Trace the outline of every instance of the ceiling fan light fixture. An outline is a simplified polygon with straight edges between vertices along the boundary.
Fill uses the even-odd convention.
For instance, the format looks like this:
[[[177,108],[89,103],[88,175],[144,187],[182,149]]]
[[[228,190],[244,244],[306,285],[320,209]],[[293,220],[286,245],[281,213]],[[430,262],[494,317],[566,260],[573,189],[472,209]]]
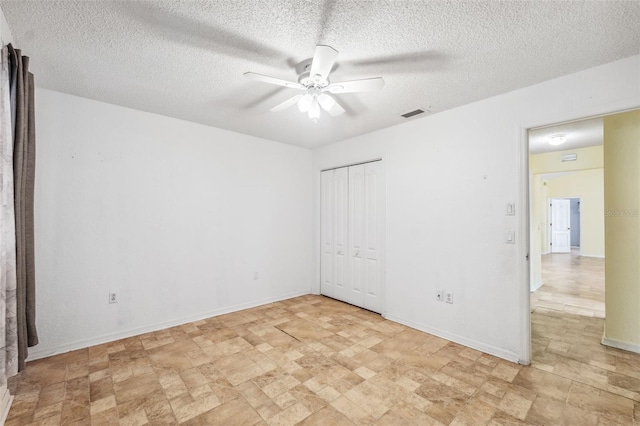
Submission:
[[[298,107],[301,112],[307,112],[311,109],[313,100],[313,96],[309,94],[305,94],[298,102]]]
[[[317,123],[318,120],[320,116],[320,106],[317,101],[318,100],[314,100],[311,105],[311,107],[308,112],[308,118]]]
[[[557,134],[550,137],[548,141],[549,144],[555,146],[560,145],[565,143],[567,139],[565,135],[561,134]]]

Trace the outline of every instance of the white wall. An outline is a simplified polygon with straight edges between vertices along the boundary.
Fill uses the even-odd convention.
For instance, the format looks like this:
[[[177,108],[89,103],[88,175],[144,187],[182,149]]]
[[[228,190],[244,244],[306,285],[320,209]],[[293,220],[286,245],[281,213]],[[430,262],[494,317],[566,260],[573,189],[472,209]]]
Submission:
[[[5,45],[13,42],[13,37],[11,33],[10,29],[8,25],[4,14],[2,10],[0,8],[0,37],[3,46]]]
[[[309,293],[312,262],[310,241],[312,237],[311,151],[219,129],[85,99],[39,88],[36,93],[37,146],[36,205],[37,324],[41,344],[29,351],[31,359],[271,301]],[[118,293],[119,304],[107,304],[109,291]],[[259,272],[259,280],[252,279],[254,271]]]
[[[529,274],[525,257],[528,250],[527,163],[526,128],[640,106],[640,55],[406,123],[314,150],[314,237],[318,241],[319,171],[324,168],[382,156],[386,169],[386,317],[508,359],[529,361]],[[435,296],[437,288],[454,292],[454,305],[437,302]],[[506,230],[516,230],[516,245],[504,244]],[[516,201],[516,217],[505,216],[505,204]],[[316,261],[314,292],[319,290],[319,274]]]

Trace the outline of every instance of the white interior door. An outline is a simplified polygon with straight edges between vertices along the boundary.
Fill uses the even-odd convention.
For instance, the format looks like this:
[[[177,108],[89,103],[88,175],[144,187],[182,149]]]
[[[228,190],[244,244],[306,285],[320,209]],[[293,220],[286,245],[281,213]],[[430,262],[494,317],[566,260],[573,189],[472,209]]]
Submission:
[[[550,217],[551,239],[551,253],[563,253],[570,252],[571,246],[571,224],[570,219],[571,215],[570,204],[570,200],[566,199],[551,199],[551,213]]]

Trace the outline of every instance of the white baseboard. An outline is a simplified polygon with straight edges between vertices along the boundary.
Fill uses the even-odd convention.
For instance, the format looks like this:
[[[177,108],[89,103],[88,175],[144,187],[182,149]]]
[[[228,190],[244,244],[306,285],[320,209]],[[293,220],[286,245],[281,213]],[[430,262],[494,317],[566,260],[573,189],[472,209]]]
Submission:
[[[583,257],[595,258],[604,259],[605,257],[606,256],[600,255],[594,255],[582,253],[580,253],[580,256]]]
[[[636,353],[640,353],[640,344],[636,344],[627,342],[623,342],[612,339],[603,336],[601,344],[612,347]]]
[[[13,400],[13,396],[9,392],[8,388],[5,386],[0,387],[0,425],[4,425],[6,420]]]
[[[506,350],[461,336],[456,335],[451,333],[418,323],[391,315],[386,315],[385,318],[387,319],[436,336],[480,351],[515,363],[520,363],[520,357],[516,353]]]
[[[290,293],[279,296],[267,298],[245,303],[220,308],[210,311],[182,318],[165,321],[163,322],[110,333],[88,339],[83,339],[68,343],[46,348],[30,348],[27,362],[43,358],[93,346],[168,328],[196,321],[263,305],[301,296],[310,294],[310,290],[303,290]]]
[[[543,286],[544,283],[541,280],[540,282],[533,285],[530,291],[530,292],[534,292],[536,291]]]

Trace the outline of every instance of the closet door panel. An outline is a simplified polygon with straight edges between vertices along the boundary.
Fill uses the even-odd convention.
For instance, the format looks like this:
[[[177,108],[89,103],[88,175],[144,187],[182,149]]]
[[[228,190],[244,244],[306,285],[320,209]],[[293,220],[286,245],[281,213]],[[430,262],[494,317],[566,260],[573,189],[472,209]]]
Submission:
[[[347,302],[349,275],[348,255],[349,249],[348,241],[349,201],[349,177],[347,168],[342,168],[334,170],[333,190],[334,194],[334,233],[333,237],[334,243],[334,268],[335,272],[333,297]]]
[[[335,281],[334,263],[334,171],[330,170],[321,173],[321,286],[320,293],[333,298],[334,292],[334,279]]]
[[[364,216],[364,249],[362,253],[365,260],[364,280],[365,286],[364,307],[376,312],[382,312],[381,279],[382,281],[381,254],[381,234],[383,222],[384,208],[383,199],[384,193],[381,185],[382,179],[382,162],[374,162],[364,165],[364,188],[363,192]]]
[[[365,165],[349,166],[349,244],[350,290],[348,298],[348,302],[358,306],[364,306],[365,274],[365,264],[364,260],[366,223],[365,222],[366,205],[365,194]]]

